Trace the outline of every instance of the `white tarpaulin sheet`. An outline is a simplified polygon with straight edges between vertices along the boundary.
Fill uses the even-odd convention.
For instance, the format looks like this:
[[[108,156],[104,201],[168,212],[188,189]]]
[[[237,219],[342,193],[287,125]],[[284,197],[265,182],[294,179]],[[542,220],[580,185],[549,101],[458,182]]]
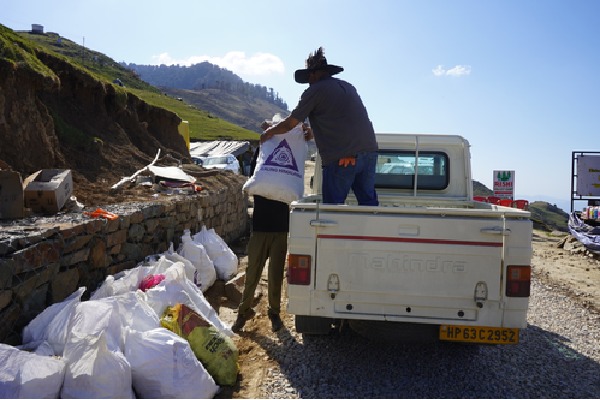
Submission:
[[[174,166],[164,167],[151,165],[147,168],[156,176],[168,179],[187,182],[195,183],[197,179],[187,174],[182,170],[178,167]]]
[[[595,226],[591,226],[585,223],[579,217],[574,211],[570,215],[568,223],[568,228],[570,233],[589,250],[600,255],[600,227]]]
[[[250,145],[248,141],[213,141],[209,142],[192,142],[190,145],[190,155],[193,157],[202,157],[229,154],[236,156],[240,155],[250,148]]]

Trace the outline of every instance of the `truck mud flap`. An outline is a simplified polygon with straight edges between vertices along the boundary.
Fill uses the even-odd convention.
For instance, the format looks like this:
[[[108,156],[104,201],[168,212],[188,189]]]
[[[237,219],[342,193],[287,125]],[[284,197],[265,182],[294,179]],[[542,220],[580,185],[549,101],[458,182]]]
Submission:
[[[334,319],[314,316],[309,316],[295,315],[295,328],[298,333],[314,335],[326,335],[332,332],[335,321]]]
[[[429,343],[438,341],[439,325],[383,321],[347,320],[351,329],[360,335],[370,340],[385,342],[408,343]]]

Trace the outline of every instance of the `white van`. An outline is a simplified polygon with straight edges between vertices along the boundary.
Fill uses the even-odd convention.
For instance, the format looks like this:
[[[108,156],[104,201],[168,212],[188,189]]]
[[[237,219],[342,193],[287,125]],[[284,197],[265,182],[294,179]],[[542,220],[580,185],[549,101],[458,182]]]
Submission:
[[[239,162],[236,157],[231,154],[225,154],[221,155],[217,155],[205,157],[196,157],[195,161],[206,169],[217,169],[228,170],[232,171],[237,174],[241,173],[240,172],[240,166]]]

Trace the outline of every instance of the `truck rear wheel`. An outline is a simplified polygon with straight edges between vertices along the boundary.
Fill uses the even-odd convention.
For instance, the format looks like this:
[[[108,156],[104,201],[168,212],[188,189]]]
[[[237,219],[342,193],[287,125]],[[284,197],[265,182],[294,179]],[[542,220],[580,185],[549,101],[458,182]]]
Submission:
[[[321,317],[311,316],[307,316],[295,315],[295,326],[298,333],[313,335],[326,335],[331,333],[334,323],[334,319]]]

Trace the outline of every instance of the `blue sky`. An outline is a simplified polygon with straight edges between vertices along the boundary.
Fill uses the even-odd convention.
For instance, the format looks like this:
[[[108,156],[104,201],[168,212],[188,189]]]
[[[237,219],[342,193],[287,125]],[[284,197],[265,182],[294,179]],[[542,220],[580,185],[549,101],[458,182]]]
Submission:
[[[61,1],[21,0],[2,3],[0,23],[14,30],[29,30],[33,23],[44,25],[44,32],[54,32],[119,61],[141,64],[189,64],[208,61],[229,69],[249,82],[271,87],[293,108],[305,86],[293,82],[293,71],[303,67],[308,54],[323,45],[329,63],[343,66],[346,70],[337,76],[354,84],[361,95],[376,130],[380,132],[460,134],[471,143],[473,178],[493,188],[493,170],[515,170],[515,198],[553,202],[568,212],[571,204],[571,151],[598,151],[600,147],[600,1],[594,0],[478,0],[378,0],[269,1],[256,0],[166,1],[67,0]],[[580,209],[583,203],[575,202],[575,209]]]

